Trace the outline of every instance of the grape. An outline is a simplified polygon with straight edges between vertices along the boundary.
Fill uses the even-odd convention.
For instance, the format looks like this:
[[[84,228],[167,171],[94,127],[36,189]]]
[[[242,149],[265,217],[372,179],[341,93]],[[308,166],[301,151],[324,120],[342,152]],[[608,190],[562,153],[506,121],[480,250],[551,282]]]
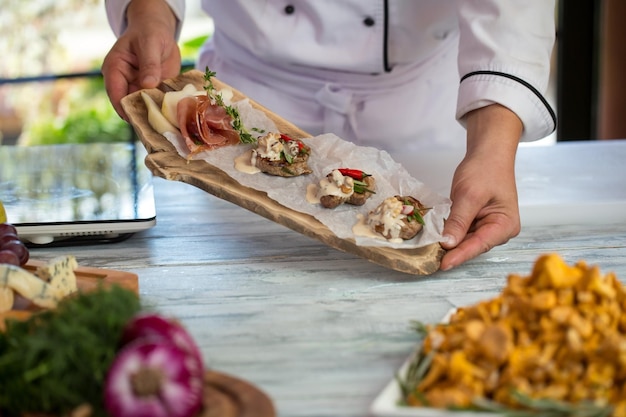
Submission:
[[[9,223],[0,223],[0,236],[2,236],[8,233],[12,233],[16,235],[17,235],[17,230],[14,226]]]
[[[4,244],[14,240],[19,240],[19,238],[16,233],[9,232],[3,235],[0,235],[0,250],[4,245]]]
[[[29,258],[29,252],[25,245],[21,241],[17,240],[14,240],[7,242],[0,247],[0,250],[7,250],[13,252],[18,258],[21,265],[25,264]]]
[[[29,258],[29,250],[19,238],[15,227],[9,223],[0,223],[0,252],[6,252],[4,251],[12,252],[17,257],[18,261],[17,266],[25,265]],[[14,262],[13,258],[5,254],[4,257],[0,259],[0,263],[12,263]],[[3,260],[4,258],[9,259],[5,262]]]
[[[17,266],[20,266],[20,260],[18,256],[13,252],[9,250],[0,250],[0,264],[9,264]]]

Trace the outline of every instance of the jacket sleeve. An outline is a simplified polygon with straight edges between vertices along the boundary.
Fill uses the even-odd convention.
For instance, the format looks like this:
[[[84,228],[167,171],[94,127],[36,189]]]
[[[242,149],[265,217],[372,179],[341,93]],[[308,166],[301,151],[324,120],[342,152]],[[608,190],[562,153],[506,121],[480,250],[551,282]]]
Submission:
[[[127,25],[126,14],[126,10],[131,0],[105,0],[105,7],[109,24],[116,37],[119,37],[126,29]],[[179,38],[183,20],[185,13],[185,0],[165,0],[177,18],[178,22],[176,32],[176,38]]]
[[[512,110],[522,120],[524,128],[521,141],[530,141],[543,138],[556,129],[556,115],[544,96],[549,81],[551,56],[555,38],[555,0],[459,0],[460,39],[458,64],[461,82],[459,88],[456,118],[463,124],[465,115],[473,110],[496,102]]]

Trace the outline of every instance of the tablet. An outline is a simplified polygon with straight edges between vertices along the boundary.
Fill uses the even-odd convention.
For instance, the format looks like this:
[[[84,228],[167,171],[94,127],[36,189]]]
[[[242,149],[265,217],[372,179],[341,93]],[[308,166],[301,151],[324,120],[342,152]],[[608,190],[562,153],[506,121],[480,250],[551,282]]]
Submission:
[[[139,231],[147,229],[156,224],[156,214],[151,173],[144,164],[145,150],[141,145],[133,142],[114,143],[64,144],[36,146],[0,146],[0,200],[6,208],[8,222],[16,227],[20,238],[29,245],[66,245],[84,242],[110,242],[122,240]]]

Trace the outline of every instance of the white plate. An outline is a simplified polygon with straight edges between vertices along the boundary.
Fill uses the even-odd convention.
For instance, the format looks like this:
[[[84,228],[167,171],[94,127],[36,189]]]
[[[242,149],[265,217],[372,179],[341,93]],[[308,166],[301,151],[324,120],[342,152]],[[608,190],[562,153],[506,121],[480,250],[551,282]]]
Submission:
[[[458,411],[451,411],[440,409],[421,407],[400,406],[399,403],[402,398],[401,391],[397,380],[393,378],[385,387],[373,402],[370,408],[371,415],[378,417],[497,417],[499,414],[482,412]],[[410,356],[400,369],[398,374],[403,380],[411,363],[416,354]]]
[[[371,415],[378,417],[497,417],[499,414],[488,412],[454,411],[424,407],[416,407],[404,406],[399,404],[402,399],[402,395],[398,381],[394,378],[387,384],[371,405],[370,410]],[[419,347],[404,363],[397,374],[401,380],[404,380],[410,365],[414,359],[419,353]],[[441,323],[448,323],[450,318],[456,309],[449,310],[441,321]]]

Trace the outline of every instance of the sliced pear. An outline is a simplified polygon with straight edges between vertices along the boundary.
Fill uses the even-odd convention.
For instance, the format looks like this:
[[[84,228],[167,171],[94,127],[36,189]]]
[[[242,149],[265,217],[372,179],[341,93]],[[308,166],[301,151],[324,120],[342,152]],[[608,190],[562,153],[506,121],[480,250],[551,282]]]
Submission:
[[[143,99],[148,111],[148,120],[153,129],[162,134],[165,132],[176,132],[178,129],[167,120],[162,113],[155,101],[146,93],[142,91],[141,96]]]
[[[182,90],[176,91],[171,91],[164,94],[163,101],[161,108],[161,112],[163,115],[170,123],[178,128],[180,127],[177,120],[177,105],[180,100],[185,97],[196,95],[200,93],[204,93],[204,91],[198,90],[196,88],[193,84],[187,84]]]

